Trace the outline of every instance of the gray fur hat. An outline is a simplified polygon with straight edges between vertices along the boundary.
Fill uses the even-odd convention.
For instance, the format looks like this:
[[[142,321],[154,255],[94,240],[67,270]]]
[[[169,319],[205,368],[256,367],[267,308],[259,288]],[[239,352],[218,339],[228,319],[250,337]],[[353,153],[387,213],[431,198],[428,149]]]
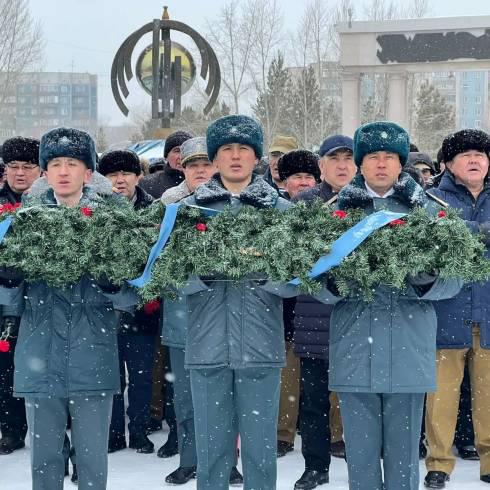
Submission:
[[[203,159],[208,160],[207,146],[205,137],[197,137],[186,140],[181,146],[181,163],[183,167],[189,162],[196,159]]]
[[[42,136],[40,144],[39,155],[39,161],[41,169],[46,170],[49,161],[58,157],[65,157],[77,159],[83,161],[89,170],[95,171],[96,167],[97,156],[94,141],[87,132],[73,128],[61,127],[49,131]]]

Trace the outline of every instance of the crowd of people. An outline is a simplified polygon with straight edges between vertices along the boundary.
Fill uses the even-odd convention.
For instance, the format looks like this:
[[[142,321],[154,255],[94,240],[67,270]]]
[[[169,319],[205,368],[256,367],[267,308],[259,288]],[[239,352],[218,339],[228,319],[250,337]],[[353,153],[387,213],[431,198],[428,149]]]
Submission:
[[[171,299],[164,297],[141,306],[133,287],[113,285],[107,277],[85,277],[65,288],[55,288],[42,281],[26,282],[19,267],[0,267],[1,339],[9,341],[10,349],[0,354],[0,460],[23,448],[29,431],[33,490],[61,490],[72,463],[71,479],[82,490],[106,489],[108,454],[128,447],[143,455],[156,451],[148,435],[169,425],[168,441],[156,452],[162,459],[180,455],[176,469],[164,478],[167,484],[182,485],[195,478],[198,490],[218,490],[241,484],[245,490],[272,490],[276,488],[276,459],[292,451],[299,432],[304,468],[290,488],[308,490],[328,483],[331,455],[346,459],[350,490],[413,490],[419,488],[419,459],[425,459],[427,471],[423,484],[429,488],[445,488],[456,461],[453,444],[461,458],[480,460],[480,480],[490,484],[490,323],[487,319],[489,283],[469,283],[441,278],[436,270],[408,276],[403,291],[380,283],[369,302],[356,294],[343,297],[328,273],[321,277],[322,289],[315,295],[302,294],[294,284],[273,282],[254,274],[239,282],[220,276],[189,276],[187,284]],[[57,128],[43,135],[40,141],[19,136],[6,140],[2,146],[3,171],[0,204],[82,207],[110,201],[117,205],[129,201],[137,209],[176,202],[220,211],[227,207],[237,212],[244,206],[284,211],[299,202],[312,203],[319,200],[334,210],[362,209],[367,215],[383,210],[408,213],[420,206],[433,216],[448,206],[459,210],[469,229],[490,245],[490,187],[488,181],[490,138],[484,131],[465,129],[446,136],[435,161],[412,144],[406,131],[393,122],[372,122],[359,127],[353,136],[331,135],[319,144],[318,153],[299,148],[295,138],[278,134],[265,152],[262,127],[247,115],[230,115],[210,123],[204,138],[182,130],[171,133],[165,141],[163,161],[149,168],[132,150],[110,150],[99,156],[89,134],[73,128]]]

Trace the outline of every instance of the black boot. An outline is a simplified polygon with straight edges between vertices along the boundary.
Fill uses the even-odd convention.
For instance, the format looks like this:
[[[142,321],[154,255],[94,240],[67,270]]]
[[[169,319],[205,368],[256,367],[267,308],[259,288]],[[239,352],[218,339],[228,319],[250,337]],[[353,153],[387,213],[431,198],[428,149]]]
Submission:
[[[458,453],[461,458],[465,460],[478,460],[480,459],[478,453],[473,445],[469,445],[469,446],[458,447]]]
[[[329,482],[329,475],[328,471],[305,470],[300,479],[296,481],[294,488],[296,490],[310,490],[315,488],[318,486],[325,484]]]
[[[125,436],[118,436],[120,435],[116,436],[109,437],[108,448],[108,453],[113,453],[117,451],[122,450],[126,448],[126,441]]]
[[[427,448],[422,438],[420,438],[419,443],[419,459],[425,459],[427,455]]]
[[[0,455],[6,455],[10,454],[16,450],[20,449],[25,447],[25,443],[23,439],[16,438],[9,436],[4,436],[0,441]]]
[[[196,477],[196,467],[194,466],[192,467],[179,467],[165,478],[165,482],[170,484],[177,485],[181,485],[186,483],[192,479]]]
[[[243,477],[235,465],[231,470],[230,474],[229,483],[232,486],[238,486],[243,485]]]
[[[178,454],[178,444],[177,435],[176,431],[172,430],[169,433],[166,443],[160,447],[156,455],[161,458],[169,458],[177,454]]]
[[[71,482],[75,484],[78,484],[78,478],[77,469],[77,465],[75,464],[73,464],[73,470],[71,478]]]
[[[480,480],[486,483],[490,483],[490,474],[480,475]]]
[[[440,471],[429,471],[426,476],[424,480],[424,486],[428,488],[432,488],[437,489],[445,488],[446,481],[449,481],[449,476],[447,473]]]
[[[149,439],[145,433],[137,433],[135,434],[130,434],[129,439],[129,448],[136,449],[136,452],[140,453],[149,454],[154,452],[154,446],[153,442]]]
[[[285,441],[278,440],[277,443],[277,457],[279,458],[285,456],[288,452],[292,452],[294,449],[294,445]]]

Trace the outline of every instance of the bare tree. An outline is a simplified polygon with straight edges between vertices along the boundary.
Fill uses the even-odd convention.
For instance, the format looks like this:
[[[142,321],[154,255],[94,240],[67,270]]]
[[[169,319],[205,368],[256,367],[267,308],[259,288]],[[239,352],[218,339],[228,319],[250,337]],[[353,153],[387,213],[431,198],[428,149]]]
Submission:
[[[22,73],[31,68],[37,63],[41,61],[44,45],[41,26],[32,18],[27,0],[0,0],[0,72],[1,76],[0,93],[0,103],[4,102],[6,97],[14,93],[15,86]]]
[[[208,20],[207,25],[209,33],[208,39],[216,51],[220,61],[222,80],[225,89],[232,97],[235,114],[240,112],[240,98],[252,87],[247,77],[254,39],[255,25],[249,20],[255,17],[254,9],[245,11],[240,0],[228,0],[221,10],[218,18],[212,21]]]
[[[267,88],[269,67],[283,37],[282,26],[282,14],[278,0],[249,0],[246,6],[246,17],[249,22],[253,24],[254,28],[252,50],[249,68],[249,72],[257,92],[263,94],[263,104],[266,116],[264,121],[265,125],[266,140],[271,141],[273,131],[275,126],[271,112],[270,103]]]

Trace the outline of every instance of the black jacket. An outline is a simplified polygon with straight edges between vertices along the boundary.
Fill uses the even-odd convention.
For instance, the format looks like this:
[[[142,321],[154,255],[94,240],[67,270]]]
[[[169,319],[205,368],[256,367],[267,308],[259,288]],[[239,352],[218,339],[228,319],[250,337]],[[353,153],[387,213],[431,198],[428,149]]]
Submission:
[[[299,357],[304,357],[328,360],[328,353],[330,322],[330,316],[333,309],[333,305],[327,305],[320,302],[308,295],[301,295],[297,297],[295,310],[294,327],[294,352]],[[319,198],[325,202],[330,200],[335,194],[329,184],[324,181],[310,189],[301,192],[292,200],[296,202],[301,201],[312,202]]]
[[[0,205],[9,203],[12,204],[20,203],[22,198],[22,193],[19,194],[15,192],[10,188],[9,184],[5,181],[4,185],[0,190]]]
[[[180,184],[184,179],[184,175],[181,171],[171,168],[167,163],[164,169],[153,174],[146,176],[140,181],[139,186],[140,187],[154,198],[159,199],[166,190]]]
[[[122,311],[120,320],[119,333],[123,334],[128,333],[133,333],[148,335],[157,335],[159,332],[160,309],[156,307],[152,309],[150,305],[150,308],[138,308],[133,315]],[[153,197],[138,186],[136,186],[136,199],[134,203],[135,210],[145,208],[151,205],[153,201]]]

